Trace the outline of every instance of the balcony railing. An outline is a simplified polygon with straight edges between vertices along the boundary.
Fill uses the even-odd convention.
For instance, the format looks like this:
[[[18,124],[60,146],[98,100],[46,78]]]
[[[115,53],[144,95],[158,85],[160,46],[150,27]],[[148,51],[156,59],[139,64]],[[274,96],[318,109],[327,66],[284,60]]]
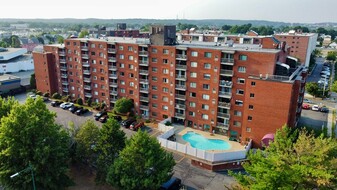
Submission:
[[[175,88],[178,89],[186,90],[186,85],[180,85],[176,84]]]
[[[60,63],[66,63],[66,59],[59,59]]]
[[[139,70],[139,74],[144,75],[148,75],[149,73],[149,71],[147,70]]]
[[[175,98],[180,99],[186,100],[186,95],[176,94],[175,93]]]
[[[186,80],[186,75],[176,75],[176,79],[185,80]]]
[[[218,102],[218,106],[220,107],[229,108],[231,107],[231,104],[230,103],[222,102]]]
[[[82,58],[87,59],[89,58],[89,55],[87,54],[82,54],[82,56],[81,54]]]
[[[62,85],[69,85],[68,81],[62,81]]]
[[[118,87],[118,83],[116,82],[110,82],[110,86],[113,87]]]
[[[140,99],[140,101],[149,102],[149,97],[145,97],[141,96]]]
[[[145,84],[149,83],[149,80],[147,79],[140,79],[139,82],[142,83],[147,83]]]
[[[86,51],[88,51],[88,46],[81,46],[81,50]]]
[[[227,92],[219,91],[219,96],[222,96],[229,97],[229,99],[232,95],[232,93],[231,92]]]
[[[220,75],[233,76],[233,70],[229,70],[221,69],[220,74]]]
[[[68,88],[63,88],[63,90],[62,88],[63,92],[69,92]]]
[[[186,70],[187,68],[187,66],[185,65],[176,64],[176,69]]]
[[[175,113],[175,117],[177,117],[185,119],[185,114],[177,113]]]
[[[116,95],[114,96],[118,95],[118,91],[115,90],[111,90],[110,93],[112,95]]]
[[[146,51],[139,51],[139,56],[148,56],[148,52]]]
[[[111,74],[110,73],[109,78],[116,79],[118,78],[117,74]]]
[[[117,66],[109,66],[109,70],[114,71],[118,70],[117,69]]]
[[[85,97],[91,98],[92,96],[92,94],[90,93],[85,93]]]
[[[64,74],[61,74],[61,78],[68,78],[68,75]]]
[[[215,127],[227,130],[229,129],[229,124],[225,124],[220,122],[217,122],[217,126]]]
[[[139,65],[144,66],[149,66],[149,61],[147,60],[139,60]]]
[[[218,117],[225,118],[230,118],[230,114],[226,113],[218,112],[217,115]]]
[[[181,54],[176,54],[176,59],[182,59],[186,60],[187,59],[187,55]]]
[[[116,57],[108,57],[108,61],[111,62],[116,62]]]
[[[234,59],[232,58],[221,58],[221,63],[232,65],[234,64]]]
[[[84,61],[86,62],[82,62],[82,66],[85,67],[90,67],[90,65],[88,61]]]
[[[232,81],[229,81],[221,80],[219,84],[221,86],[227,87],[231,88],[232,86]]]
[[[115,98],[111,98],[110,101],[112,103],[114,103],[119,99]]]
[[[85,85],[84,84],[84,89],[87,90],[91,90],[91,86]]]
[[[114,48],[108,48],[108,53],[116,53],[116,49]]]
[[[90,83],[91,81],[91,79],[89,78],[84,78],[84,80],[83,78],[84,82]]]
[[[186,109],[186,105],[181,104],[177,104],[176,102],[175,108],[182,109]]]
[[[67,67],[63,66],[62,67],[61,65],[60,70],[65,71],[67,70]]]
[[[150,88],[140,88],[140,91],[143,92],[148,93],[149,89]]]
[[[143,105],[138,106],[141,108],[139,109],[145,110],[149,110],[149,106]]]

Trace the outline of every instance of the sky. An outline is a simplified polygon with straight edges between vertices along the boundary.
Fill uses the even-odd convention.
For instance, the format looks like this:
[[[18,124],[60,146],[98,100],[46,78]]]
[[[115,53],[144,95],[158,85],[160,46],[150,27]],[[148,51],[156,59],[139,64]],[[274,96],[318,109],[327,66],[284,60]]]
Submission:
[[[224,19],[247,20],[257,20],[280,21],[285,22],[298,23],[337,22],[337,0],[117,0],[94,0],[90,1],[86,0],[57,0],[53,1],[39,0],[4,0],[0,5],[0,18],[90,18],[113,19],[138,18],[157,19]]]

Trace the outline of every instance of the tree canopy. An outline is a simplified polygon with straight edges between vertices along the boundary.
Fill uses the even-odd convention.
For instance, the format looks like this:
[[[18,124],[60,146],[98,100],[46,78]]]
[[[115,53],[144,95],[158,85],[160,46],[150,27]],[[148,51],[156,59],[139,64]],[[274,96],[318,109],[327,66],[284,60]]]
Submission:
[[[330,61],[335,61],[336,60],[337,52],[333,51],[329,51],[331,52],[328,52],[326,59]]]
[[[335,189],[337,186],[337,143],[335,139],[325,138],[322,135],[318,137],[314,137],[313,133],[309,133],[305,129],[300,131],[291,132],[290,128],[284,126],[282,129],[277,131],[274,142],[263,151],[258,149],[255,153],[250,152],[248,156],[249,162],[246,162],[243,166],[247,173],[247,175],[230,173],[237,179],[242,189],[304,189]]]
[[[121,98],[117,100],[115,105],[114,110],[119,113],[125,113],[130,112],[132,107],[133,107],[133,103],[131,99],[128,99],[124,97],[122,98]]]
[[[99,133],[99,137],[96,148],[96,151],[98,155],[97,161],[97,165],[96,182],[101,183],[105,183],[108,171],[108,169],[117,157],[118,157],[119,153],[125,146],[126,137],[124,131],[120,129],[120,125],[116,120],[109,118],[106,123],[103,124],[102,128]]]
[[[109,169],[107,178],[107,182],[114,186],[118,186],[122,189],[131,190],[133,189],[144,190],[158,189],[162,183],[166,181],[172,176],[173,168],[175,164],[172,154],[165,151],[160,145],[158,141],[154,138],[149,136],[146,132],[139,131],[129,139],[125,148],[120,152],[119,156],[112,165]]]
[[[89,35],[89,34],[88,30],[82,30],[79,35],[79,38],[83,38]]]
[[[61,127],[55,123],[55,114],[50,112],[41,98],[35,100],[28,98],[24,104],[18,104],[17,102],[12,105],[11,111],[7,114],[3,114],[1,118],[0,135],[0,183],[8,189],[31,189],[32,185],[32,179],[30,173],[22,173],[14,178],[10,178],[10,176],[25,169],[31,164],[35,177],[36,189],[63,189],[71,184],[71,181],[67,175],[68,169],[69,138],[67,134]],[[8,111],[8,105],[0,108],[2,113]],[[0,103],[4,103],[2,99]]]

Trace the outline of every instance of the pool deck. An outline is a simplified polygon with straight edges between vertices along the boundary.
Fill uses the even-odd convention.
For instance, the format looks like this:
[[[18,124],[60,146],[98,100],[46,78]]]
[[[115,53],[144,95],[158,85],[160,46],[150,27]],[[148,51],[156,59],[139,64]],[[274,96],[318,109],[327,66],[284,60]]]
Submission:
[[[230,149],[226,150],[205,150],[208,152],[227,152],[240,151],[245,150],[245,147],[239,143],[234,141],[230,141],[228,137],[227,136],[216,134],[212,135],[210,134],[212,133],[194,129],[193,128],[185,127],[181,128],[180,126],[178,127],[177,127],[175,132],[176,142],[183,144],[189,144],[189,143],[182,139],[182,136],[188,132],[192,131],[193,132],[197,133],[209,139],[218,139],[223,140],[229,143],[231,147]]]

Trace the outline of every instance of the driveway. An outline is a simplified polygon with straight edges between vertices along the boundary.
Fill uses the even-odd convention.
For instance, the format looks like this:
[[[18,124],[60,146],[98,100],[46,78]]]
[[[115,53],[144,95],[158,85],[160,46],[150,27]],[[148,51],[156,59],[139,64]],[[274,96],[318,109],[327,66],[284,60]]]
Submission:
[[[318,82],[320,78],[321,78],[320,73],[322,70],[322,69],[324,62],[324,58],[316,58],[316,65],[310,76],[308,77],[306,82]]]

